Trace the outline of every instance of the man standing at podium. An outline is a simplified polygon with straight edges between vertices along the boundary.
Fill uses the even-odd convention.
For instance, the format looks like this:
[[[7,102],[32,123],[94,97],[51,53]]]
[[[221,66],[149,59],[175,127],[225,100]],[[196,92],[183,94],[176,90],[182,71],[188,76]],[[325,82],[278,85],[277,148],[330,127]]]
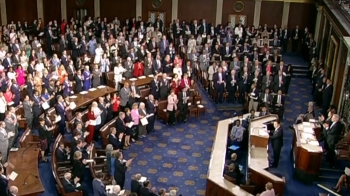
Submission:
[[[271,144],[273,152],[273,162],[269,164],[270,166],[275,168],[278,167],[279,160],[282,146],[283,146],[283,130],[281,126],[280,125],[280,121],[278,120],[277,119],[274,123],[274,127],[275,129],[269,132],[270,138],[269,136],[269,140]]]

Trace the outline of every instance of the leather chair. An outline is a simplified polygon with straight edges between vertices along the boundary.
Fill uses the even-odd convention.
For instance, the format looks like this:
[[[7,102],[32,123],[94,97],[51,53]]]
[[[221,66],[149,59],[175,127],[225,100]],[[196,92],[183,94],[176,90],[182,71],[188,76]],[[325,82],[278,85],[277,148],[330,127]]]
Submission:
[[[147,99],[149,94],[150,94],[151,89],[148,87],[146,88],[144,88],[140,90],[140,100],[141,102],[145,102],[146,101],[146,97]]]
[[[90,153],[89,158],[90,159],[94,160],[94,161],[89,163],[89,166],[92,177],[95,178],[97,173],[102,173],[104,176],[103,180],[102,178],[102,183],[105,185],[110,185],[111,183],[112,178],[111,178],[107,167],[106,158],[106,154],[105,150],[98,149],[93,148],[92,151],[92,153]]]
[[[167,100],[160,100],[158,103],[157,114],[157,118],[158,120],[161,119],[165,121],[166,123],[168,120],[168,118],[169,116],[167,112]]]
[[[101,126],[100,132],[100,136],[102,140],[102,148],[104,148],[109,144],[108,137],[109,133],[110,135],[110,128],[115,127],[116,119],[119,117],[117,117],[113,119],[107,123],[102,127]]]

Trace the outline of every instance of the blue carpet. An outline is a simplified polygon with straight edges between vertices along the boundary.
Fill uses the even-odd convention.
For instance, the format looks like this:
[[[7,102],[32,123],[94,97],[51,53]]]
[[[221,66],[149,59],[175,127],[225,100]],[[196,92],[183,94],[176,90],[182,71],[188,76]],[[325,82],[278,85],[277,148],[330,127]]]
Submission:
[[[228,118],[233,115],[236,111],[217,111],[213,103],[209,100],[207,96],[203,96],[203,103],[207,109],[207,114],[199,117],[190,119],[187,123],[169,127],[157,121],[155,126],[156,132],[151,134],[137,142],[124,152],[125,159],[133,157],[135,158],[132,166],[127,173],[125,189],[130,189],[130,179],[133,174],[140,173],[151,180],[153,187],[170,189],[175,188],[184,196],[205,195],[206,179],[210,156],[217,123],[218,120]],[[315,185],[305,185],[301,183],[293,178],[293,166],[291,160],[291,146],[293,134],[288,128],[294,121],[297,115],[304,112],[308,101],[311,100],[310,89],[311,85],[308,79],[299,78],[293,79],[290,88],[291,94],[286,100],[286,105],[285,120],[283,121],[284,135],[284,146],[282,150],[279,168],[272,170],[273,173],[285,177],[287,184],[284,195],[289,196],[301,195],[306,196],[315,196],[320,192],[324,192]],[[55,180],[52,175],[51,167],[51,163],[40,163],[39,167],[40,177],[45,188],[45,192],[41,196],[56,196]],[[285,55],[284,59],[286,63],[299,64],[306,64],[298,57]],[[91,174],[83,184],[89,191],[92,196],[91,183]],[[240,162],[246,169],[246,164],[245,160],[246,152],[239,153],[240,158]],[[333,181],[329,182],[321,182],[329,186],[334,185]],[[207,95],[203,91],[201,95]]]

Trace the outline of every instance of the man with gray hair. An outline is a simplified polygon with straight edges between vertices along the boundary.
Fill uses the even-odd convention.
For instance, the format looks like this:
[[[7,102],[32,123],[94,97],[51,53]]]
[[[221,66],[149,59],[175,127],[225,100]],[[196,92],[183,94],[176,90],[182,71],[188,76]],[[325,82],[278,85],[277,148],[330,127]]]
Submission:
[[[327,160],[328,164],[333,165],[334,163],[336,154],[335,153],[335,145],[338,143],[340,135],[342,131],[343,127],[342,123],[338,120],[340,120],[340,116],[338,114],[334,114],[332,117],[332,123],[327,131],[327,135],[326,138],[328,146]]]
[[[15,186],[11,186],[9,190],[10,194],[13,196],[17,196],[18,194],[18,188]]]
[[[175,190],[170,190],[169,195],[170,196],[176,196],[177,195],[177,191]]]
[[[114,187],[113,185],[112,192],[107,194],[109,195],[107,196],[118,196],[120,194],[121,190],[120,186],[119,185],[115,185]]]

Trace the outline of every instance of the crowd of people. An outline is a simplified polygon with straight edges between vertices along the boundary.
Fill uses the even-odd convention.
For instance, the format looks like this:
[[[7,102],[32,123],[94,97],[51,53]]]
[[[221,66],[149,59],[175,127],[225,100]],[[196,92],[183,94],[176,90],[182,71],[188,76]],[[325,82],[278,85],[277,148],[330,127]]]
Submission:
[[[93,19],[88,16],[84,22],[73,18],[68,22],[64,20],[59,25],[57,21],[50,21],[45,26],[41,19],[35,20],[31,26],[24,22],[12,23],[2,27],[0,34],[1,45],[0,52],[1,89],[0,96],[0,135],[3,142],[0,147],[3,154],[2,163],[7,164],[7,150],[16,144],[18,132],[18,117],[15,111],[16,106],[23,104],[27,127],[38,130],[42,149],[42,161],[48,161],[44,156],[50,153],[50,145],[53,136],[52,131],[56,125],[62,135],[69,132],[74,136],[70,149],[59,148],[58,159],[65,159],[69,156],[73,160],[73,173],[65,175],[65,180],[75,182],[64,187],[67,191],[76,189],[69,186],[79,183],[84,178],[78,168],[84,168],[87,153],[93,147],[93,141],[99,140],[99,129],[113,118],[117,118],[115,128],[110,130],[109,142],[115,150],[121,151],[154,130],[156,108],[159,100],[167,100],[168,123],[171,127],[178,122],[187,122],[189,96],[192,90],[197,88],[195,79],[198,75],[209,82],[207,90],[216,92],[215,100],[218,104],[224,101],[224,93],[228,93],[227,102],[238,102],[249,105],[248,110],[253,112],[258,110],[259,105],[266,109],[283,111],[284,97],[288,92],[293,70],[291,65],[285,66],[281,53],[286,52],[289,40],[293,42],[293,52],[300,41],[310,50],[314,50],[312,35],[307,32],[303,34],[296,25],[292,32],[285,28],[279,28],[275,25],[271,28],[265,25],[247,27],[240,23],[214,26],[203,19],[189,22],[176,20],[172,21],[168,29],[158,15],[154,21],[143,22],[141,17],[123,22],[116,18],[112,21],[102,18]],[[72,119],[69,96],[107,84],[107,72],[114,72],[115,87],[118,92],[101,97],[90,106],[85,123],[80,112],[76,113],[73,131],[66,128],[66,122]],[[123,79],[153,75],[150,94],[145,102],[140,102],[140,91],[134,82],[123,84]],[[51,107],[55,107],[57,114],[62,119],[57,124],[50,119],[47,110]],[[111,174],[121,190],[125,185],[119,180],[119,175]],[[123,163],[122,167],[127,167],[131,162]],[[23,98],[22,90],[27,93]],[[44,112],[44,118],[38,118]],[[97,122],[92,126],[91,121]],[[156,192],[148,190],[151,194]],[[178,109],[180,114],[176,116]]]

